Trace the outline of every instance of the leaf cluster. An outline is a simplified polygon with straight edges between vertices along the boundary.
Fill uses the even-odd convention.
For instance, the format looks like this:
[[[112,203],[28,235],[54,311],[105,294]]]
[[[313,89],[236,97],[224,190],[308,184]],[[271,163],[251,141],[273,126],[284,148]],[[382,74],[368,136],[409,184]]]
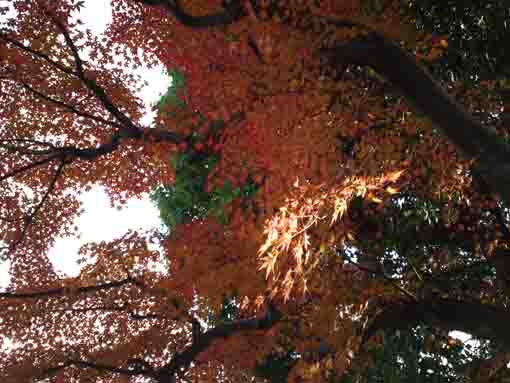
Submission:
[[[414,329],[407,331],[399,331],[384,338],[384,343],[373,346],[371,350],[372,366],[357,374],[352,372],[343,378],[342,383],[353,383],[360,380],[367,383],[455,383],[468,382],[467,377],[463,374],[472,360],[481,351],[446,335],[439,334],[433,328],[426,326],[419,326]]]
[[[255,183],[249,180],[243,186],[235,187],[226,179],[221,187],[217,187],[210,191],[206,190],[209,174],[217,163],[219,156],[200,154],[191,149],[184,153],[179,153],[171,158],[170,163],[175,172],[175,183],[168,185],[158,186],[151,195],[151,199],[159,209],[161,218],[166,227],[170,230],[179,224],[202,219],[210,215],[216,218],[223,223],[227,223],[229,219],[224,208],[236,198],[252,198],[257,191],[258,187]]]
[[[182,97],[182,93],[185,87],[186,83],[185,76],[183,72],[176,69],[172,69],[168,71],[167,75],[171,78],[171,82],[165,94],[163,94],[158,102],[158,106],[159,110],[163,110],[168,104],[175,108],[181,109],[186,107],[186,102]]]
[[[479,80],[510,77],[510,56],[509,51],[501,48],[501,42],[510,39],[510,28],[507,23],[510,16],[510,11],[507,0],[497,0],[483,1],[471,0],[459,2],[452,0],[425,0],[415,1],[405,0],[403,9],[412,15],[419,29],[436,33],[442,35],[448,35],[448,48],[445,53],[435,64],[433,70],[435,74],[446,80],[457,79],[473,83]]]

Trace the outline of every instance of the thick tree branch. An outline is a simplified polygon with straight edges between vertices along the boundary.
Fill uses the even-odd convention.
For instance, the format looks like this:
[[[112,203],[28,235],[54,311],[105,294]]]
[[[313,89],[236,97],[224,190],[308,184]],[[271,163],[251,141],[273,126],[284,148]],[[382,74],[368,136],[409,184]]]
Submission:
[[[279,320],[281,315],[270,305],[267,314],[260,318],[246,319],[218,326],[204,333],[183,351],[174,355],[170,363],[163,367],[158,369],[154,369],[143,360],[135,359],[128,360],[129,368],[123,368],[95,362],[74,359],[70,359],[54,367],[49,368],[43,371],[42,376],[51,376],[68,367],[73,366],[83,368],[90,368],[102,373],[114,373],[131,376],[144,376],[154,378],[160,383],[171,383],[175,382],[175,375],[188,368],[198,355],[209,347],[213,341],[219,338],[226,338],[236,333],[243,331],[250,331],[265,330],[270,328]]]
[[[394,84],[423,112],[434,122],[439,126],[447,137],[470,158],[478,161],[480,173],[486,176],[492,187],[505,201],[510,201],[510,149],[494,131],[485,128],[475,120],[458,104],[450,97],[422,66],[402,48],[388,41],[376,33],[370,33],[365,37],[354,39],[347,43],[337,46],[326,53],[330,54],[334,65],[353,64],[370,66]]]
[[[265,316],[260,318],[245,319],[234,322],[221,325],[202,333],[192,344],[179,353],[175,354],[171,361],[165,366],[161,368],[157,371],[159,383],[172,383],[175,375],[181,371],[186,370],[199,354],[207,349],[211,345],[214,340],[222,338],[227,338],[241,331],[249,331],[266,330],[272,327],[276,322],[280,320],[281,315],[271,304]]]
[[[402,299],[395,303],[385,305],[382,310],[375,318],[364,333],[364,341],[368,340],[378,330],[393,330],[410,328],[424,322],[451,330],[462,331],[473,335],[478,338],[492,340],[498,343],[502,343],[506,348],[510,348],[510,332],[508,332],[508,323],[510,323],[510,311],[502,307],[474,302],[459,301],[451,299],[444,299],[437,296],[433,296],[419,301],[408,299]]]
[[[150,6],[163,6],[183,25],[193,28],[206,28],[231,24],[241,19],[245,14],[241,1],[237,0],[226,2],[226,6],[224,11],[204,16],[193,16],[185,12],[179,4],[178,0],[133,0],[136,2]]]

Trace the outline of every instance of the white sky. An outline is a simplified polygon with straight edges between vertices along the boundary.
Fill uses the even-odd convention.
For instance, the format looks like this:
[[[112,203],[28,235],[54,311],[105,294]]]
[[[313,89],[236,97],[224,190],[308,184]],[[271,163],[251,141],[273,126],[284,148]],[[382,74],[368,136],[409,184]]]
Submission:
[[[80,230],[80,238],[64,238],[58,239],[55,246],[50,252],[50,258],[57,270],[67,275],[77,275],[80,269],[76,261],[78,257],[77,251],[82,244],[89,242],[106,241],[116,238],[123,234],[129,229],[149,229],[155,227],[159,227],[161,223],[157,209],[147,198],[130,200],[121,211],[111,207],[108,198],[101,188],[97,187],[82,196],[84,214],[76,220],[76,224]],[[110,0],[85,0],[85,7],[80,11],[80,16],[84,22],[84,28],[89,28],[97,34],[101,34],[111,19]],[[161,95],[166,92],[170,80],[164,73],[164,67],[148,69],[143,67],[139,69],[144,79],[149,85],[143,89],[140,95],[146,104],[148,110],[150,105],[158,101]],[[0,264],[0,288],[8,285],[8,263]],[[154,115],[148,112],[144,118],[144,123],[149,123]]]

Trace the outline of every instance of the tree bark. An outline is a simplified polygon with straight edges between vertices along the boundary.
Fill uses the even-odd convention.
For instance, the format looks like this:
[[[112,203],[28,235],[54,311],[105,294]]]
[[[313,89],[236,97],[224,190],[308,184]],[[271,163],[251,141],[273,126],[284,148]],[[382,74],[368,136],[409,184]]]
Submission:
[[[427,323],[450,330],[456,330],[468,333],[478,338],[492,340],[503,345],[506,349],[510,349],[510,333],[508,329],[510,321],[510,311],[502,307],[474,302],[459,301],[451,299],[445,299],[438,297],[430,297],[419,301],[415,301],[406,298],[392,304],[386,305],[381,313],[379,313],[369,325],[364,333],[364,341],[366,341],[379,330],[388,330],[407,329],[422,323]]]
[[[493,190],[499,194],[506,202],[510,202],[510,148],[494,130],[485,128],[471,116],[451,97],[444,90],[420,64],[401,47],[387,40],[379,34],[374,32],[363,37],[354,39],[344,44],[337,46],[328,52],[335,66],[339,66],[347,64],[353,64],[370,66],[399,88],[408,99],[413,102],[418,109],[429,117],[443,132],[468,158],[476,160],[478,164],[478,172],[487,179]]]

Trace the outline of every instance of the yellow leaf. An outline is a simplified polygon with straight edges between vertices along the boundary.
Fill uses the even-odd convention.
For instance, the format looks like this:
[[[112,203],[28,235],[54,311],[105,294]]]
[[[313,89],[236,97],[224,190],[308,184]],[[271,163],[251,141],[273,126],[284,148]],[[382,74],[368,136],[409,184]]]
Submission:
[[[386,178],[386,180],[393,182],[397,181],[400,177],[405,171],[405,169],[403,169],[403,170],[392,172],[388,174],[385,178]]]
[[[373,202],[379,204],[383,202],[381,199],[371,193],[368,195],[368,199]]]

